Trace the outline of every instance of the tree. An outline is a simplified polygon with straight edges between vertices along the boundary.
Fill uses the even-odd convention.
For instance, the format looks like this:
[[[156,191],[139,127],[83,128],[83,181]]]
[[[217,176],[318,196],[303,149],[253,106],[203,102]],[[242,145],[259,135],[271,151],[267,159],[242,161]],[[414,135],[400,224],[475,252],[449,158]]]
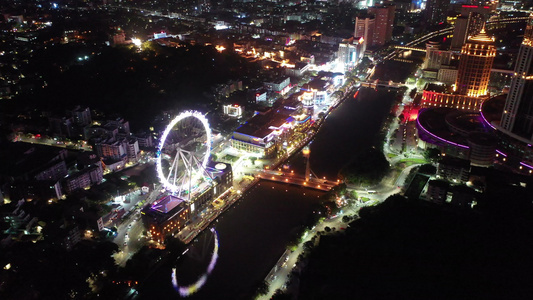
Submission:
[[[313,248],[314,245],[312,241],[308,241],[304,243],[304,250],[309,251]]]
[[[369,186],[374,185],[380,182],[382,178],[386,175],[390,167],[389,163],[382,152],[374,148],[368,148],[361,151],[354,156],[351,161],[341,171],[341,173],[344,177],[346,183],[350,184],[365,185]]]
[[[266,295],[268,293],[269,289],[269,283],[265,280],[259,284],[257,291],[259,295]]]
[[[185,250],[186,246],[182,241],[177,238],[176,238],[169,234],[165,238],[165,248],[172,253],[181,253]]]
[[[344,91],[338,90],[334,92],[332,96],[333,97],[338,97],[338,98],[342,97],[344,93],[342,92]]]
[[[345,82],[345,86],[349,86],[353,85],[356,81],[355,78],[350,78]]]
[[[274,300],[289,300],[293,298],[293,295],[289,294],[288,294],[284,292],[279,289],[273,294],[273,296],[269,299]]]
[[[410,95],[409,93],[410,98],[414,98],[415,97],[417,92],[417,88],[413,88],[410,93]]]
[[[404,121],[404,115],[402,114],[401,113],[398,117],[399,121],[402,122]]]
[[[429,148],[424,151],[423,155],[425,159],[432,162],[436,162],[439,158],[441,154],[441,152],[439,149],[433,148]]]
[[[436,167],[431,164],[425,164],[421,166],[420,167],[418,171],[420,173],[430,175],[435,175],[437,170]]]

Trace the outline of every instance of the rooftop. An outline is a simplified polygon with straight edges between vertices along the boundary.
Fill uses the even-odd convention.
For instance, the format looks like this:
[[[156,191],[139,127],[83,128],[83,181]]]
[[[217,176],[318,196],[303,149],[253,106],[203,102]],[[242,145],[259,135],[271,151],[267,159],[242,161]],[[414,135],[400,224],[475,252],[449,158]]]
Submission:
[[[152,207],[151,205],[151,209],[166,214],[175,208],[184,201],[184,200],[173,195],[167,195],[153,203]]]
[[[476,35],[469,38],[468,40],[469,42],[484,43],[494,43],[494,37],[489,36],[486,32],[484,26],[481,31]]]
[[[468,160],[463,159],[455,157],[449,156],[445,156],[440,159],[439,164],[440,165],[453,166],[457,167],[470,168],[470,161]]]
[[[482,114],[485,119],[489,124],[498,125],[500,124],[502,113],[503,112],[507,96],[507,94],[503,94],[498,96],[491,98],[483,102],[481,109]]]
[[[326,90],[325,89],[329,83],[330,82],[320,79],[315,79],[313,80],[307,84],[306,84],[301,88],[303,89],[307,89],[311,90],[312,89],[320,91]]]
[[[272,132],[271,127],[278,128],[287,122],[290,117],[290,111],[283,108],[278,109],[269,111],[265,114],[257,114],[251,119],[247,122],[240,126],[236,131],[238,133],[261,138],[265,138],[269,134]]]

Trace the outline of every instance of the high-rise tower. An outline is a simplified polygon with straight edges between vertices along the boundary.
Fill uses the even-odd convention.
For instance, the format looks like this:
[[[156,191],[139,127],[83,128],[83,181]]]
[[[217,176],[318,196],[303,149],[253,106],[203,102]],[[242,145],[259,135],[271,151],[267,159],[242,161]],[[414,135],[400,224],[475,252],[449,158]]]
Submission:
[[[458,94],[473,97],[478,97],[487,95],[487,89],[490,76],[491,70],[496,53],[496,49],[494,43],[494,38],[487,35],[483,27],[479,34],[469,38],[466,44],[462,47],[455,90]]]
[[[473,36],[479,33],[483,27],[485,23],[487,18],[487,14],[484,14],[477,11],[470,11],[463,6],[463,13],[456,19],[455,24],[452,41],[452,49],[461,49],[462,47],[467,41],[468,36]]]
[[[375,19],[374,16],[366,15],[356,16],[355,28],[354,33],[354,37],[363,37],[362,52],[364,53],[368,47],[372,46],[372,38],[374,30]]]
[[[504,108],[500,125],[503,129],[513,133],[519,136],[533,141],[533,50],[533,13],[529,18],[523,40],[519,50],[518,56],[514,71],[514,74]]]
[[[395,12],[396,6],[392,4],[383,5],[375,6],[368,8],[368,13],[375,16],[375,21],[374,30],[372,38],[372,45],[377,45],[382,46],[391,39],[394,23]]]

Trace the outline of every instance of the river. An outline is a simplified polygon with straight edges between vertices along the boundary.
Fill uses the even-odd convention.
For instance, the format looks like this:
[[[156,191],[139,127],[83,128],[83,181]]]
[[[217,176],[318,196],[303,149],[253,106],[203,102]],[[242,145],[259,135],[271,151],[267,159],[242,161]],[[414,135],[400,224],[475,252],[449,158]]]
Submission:
[[[201,290],[189,299],[250,299],[259,283],[263,280],[285,249],[287,243],[299,228],[313,213],[323,192],[310,190],[285,184],[262,181],[250,190],[228,211],[223,214],[214,225],[218,233],[219,245],[219,257],[214,269]],[[319,176],[334,179],[341,168],[351,157],[355,151],[371,146],[379,132],[382,121],[387,115],[396,93],[365,88],[361,90],[357,98],[350,97],[331,113],[311,144],[311,168]],[[210,259],[209,255],[214,243],[211,233],[204,233],[198,237],[198,244],[187,256],[186,261],[181,261],[176,265],[179,282],[191,282],[205,270]],[[143,299],[176,299],[180,296],[174,290],[171,283],[171,269],[174,265],[160,266],[140,290]],[[295,155],[290,162],[296,170],[303,168],[304,158],[300,155]]]

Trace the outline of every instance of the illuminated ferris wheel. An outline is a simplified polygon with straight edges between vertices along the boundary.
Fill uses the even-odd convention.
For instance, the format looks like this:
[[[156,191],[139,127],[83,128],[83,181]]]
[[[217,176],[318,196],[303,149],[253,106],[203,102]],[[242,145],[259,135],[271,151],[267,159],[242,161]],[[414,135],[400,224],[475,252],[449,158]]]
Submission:
[[[210,154],[211,146],[211,131],[207,120],[204,115],[196,111],[185,111],[173,119],[162,134],[156,155],[156,167],[158,175],[163,187],[182,199],[190,201],[191,195],[196,188],[204,182],[208,182],[210,176],[206,169]]]

